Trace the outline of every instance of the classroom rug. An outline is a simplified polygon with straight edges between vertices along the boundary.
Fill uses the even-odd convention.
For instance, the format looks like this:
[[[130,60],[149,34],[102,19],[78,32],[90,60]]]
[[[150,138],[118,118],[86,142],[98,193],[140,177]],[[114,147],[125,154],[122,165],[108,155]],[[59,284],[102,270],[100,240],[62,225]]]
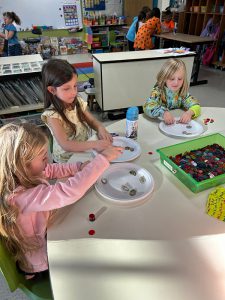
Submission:
[[[88,82],[90,78],[94,78],[93,63],[91,62],[84,62],[82,63],[77,63],[73,64],[77,72],[78,76],[78,91],[84,91],[84,88],[87,83],[88,85]]]

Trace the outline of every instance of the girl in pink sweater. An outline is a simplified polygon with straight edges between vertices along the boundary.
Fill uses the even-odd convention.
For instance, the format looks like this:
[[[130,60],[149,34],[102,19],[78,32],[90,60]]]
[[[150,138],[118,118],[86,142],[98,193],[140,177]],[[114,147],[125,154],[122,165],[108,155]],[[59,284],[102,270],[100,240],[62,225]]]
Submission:
[[[100,175],[109,167],[109,161],[113,160],[121,154],[122,148],[112,146],[103,151],[90,162],[80,163],[54,164],[48,164],[47,152],[48,150],[48,140],[44,132],[39,128],[30,124],[17,125],[13,124],[4,125],[0,130],[0,237],[4,239],[9,250],[14,257],[20,270],[29,278],[48,269],[47,251],[46,244],[46,230],[51,215],[51,211],[78,201],[95,182]],[[69,177],[66,182],[60,182],[50,185],[47,181],[54,178],[62,178]]]

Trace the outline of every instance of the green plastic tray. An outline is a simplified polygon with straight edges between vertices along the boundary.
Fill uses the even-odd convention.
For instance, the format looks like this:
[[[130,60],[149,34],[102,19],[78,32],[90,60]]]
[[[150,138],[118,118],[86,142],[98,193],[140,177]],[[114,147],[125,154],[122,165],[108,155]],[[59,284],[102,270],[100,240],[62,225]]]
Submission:
[[[184,142],[170,146],[157,149],[157,153],[159,151],[161,163],[165,166],[184,184],[193,192],[196,193],[221,184],[225,183],[225,174],[219,175],[213,178],[198,182],[195,180],[188,174],[176,165],[169,157],[174,156],[178,154],[193,150],[196,150],[205,146],[214,144],[214,143],[218,144],[225,149],[225,137],[221,134],[217,133],[210,135],[206,136]]]

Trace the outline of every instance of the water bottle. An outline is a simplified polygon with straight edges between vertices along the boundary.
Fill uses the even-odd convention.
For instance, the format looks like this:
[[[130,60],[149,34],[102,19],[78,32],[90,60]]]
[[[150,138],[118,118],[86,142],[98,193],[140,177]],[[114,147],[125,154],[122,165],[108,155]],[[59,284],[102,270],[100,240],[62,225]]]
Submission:
[[[137,139],[138,121],[138,116],[139,112],[138,107],[131,107],[127,110],[126,117],[126,137],[128,138]]]

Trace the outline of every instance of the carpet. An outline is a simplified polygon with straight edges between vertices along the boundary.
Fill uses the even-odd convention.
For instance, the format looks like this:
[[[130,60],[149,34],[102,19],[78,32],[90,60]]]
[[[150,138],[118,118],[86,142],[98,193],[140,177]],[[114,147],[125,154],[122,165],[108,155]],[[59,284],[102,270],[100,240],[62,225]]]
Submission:
[[[82,83],[87,81],[91,78],[94,78],[93,63],[91,62],[87,62],[83,63],[79,63],[73,64],[78,74],[78,83],[82,82]]]

